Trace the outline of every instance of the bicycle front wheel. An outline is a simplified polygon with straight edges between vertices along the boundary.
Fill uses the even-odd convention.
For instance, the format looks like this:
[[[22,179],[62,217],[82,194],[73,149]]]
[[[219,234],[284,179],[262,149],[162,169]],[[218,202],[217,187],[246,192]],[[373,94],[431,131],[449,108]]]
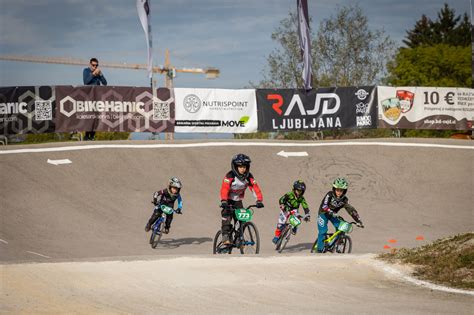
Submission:
[[[214,238],[213,247],[213,254],[231,254],[232,250],[232,246],[228,245],[223,245],[222,236],[222,231],[220,230],[219,229]]]
[[[255,224],[251,222],[247,222],[242,225],[241,233],[242,241],[240,245],[240,250],[241,254],[258,254],[260,247],[260,241],[259,234],[257,228]]]
[[[339,253],[351,253],[352,247],[352,241],[350,237],[351,236],[345,235],[341,237],[340,238],[336,244],[336,252]]]
[[[289,227],[287,227],[284,232],[281,236],[279,241],[279,245],[277,249],[280,254],[284,249],[289,241],[289,240],[291,236],[291,228]]]
[[[150,243],[152,248],[155,249],[157,246],[161,238],[162,234],[161,230],[162,226],[162,224],[161,223],[157,229],[153,229],[150,238]]]

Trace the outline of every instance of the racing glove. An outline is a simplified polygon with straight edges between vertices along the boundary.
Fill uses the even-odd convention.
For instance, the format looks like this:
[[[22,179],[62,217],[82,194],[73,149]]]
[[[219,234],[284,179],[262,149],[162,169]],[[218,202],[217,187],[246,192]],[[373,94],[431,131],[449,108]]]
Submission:
[[[182,208],[179,208],[175,210],[175,213],[180,214],[182,214]]]
[[[263,208],[264,206],[263,202],[259,200],[259,201],[256,202],[256,207],[259,208]]]
[[[311,217],[310,214],[305,214],[305,216],[303,218],[305,222],[309,222]]]
[[[364,225],[362,221],[360,220],[359,220],[356,225],[361,228],[364,228]]]
[[[228,204],[226,200],[221,200],[221,204],[220,207],[224,209],[227,209],[228,208]]]

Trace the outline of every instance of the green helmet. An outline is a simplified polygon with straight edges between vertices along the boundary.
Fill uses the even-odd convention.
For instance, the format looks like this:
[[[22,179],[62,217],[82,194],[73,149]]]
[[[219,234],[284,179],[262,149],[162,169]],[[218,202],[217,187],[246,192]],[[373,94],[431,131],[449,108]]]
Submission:
[[[338,189],[340,189],[347,190],[349,185],[346,179],[341,177],[338,178],[337,177],[333,183],[333,188]]]

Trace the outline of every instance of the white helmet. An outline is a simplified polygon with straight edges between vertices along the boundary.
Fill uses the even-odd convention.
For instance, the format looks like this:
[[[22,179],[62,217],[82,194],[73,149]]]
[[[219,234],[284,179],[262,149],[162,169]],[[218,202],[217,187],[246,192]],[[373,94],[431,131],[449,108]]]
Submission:
[[[179,194],[181,187],[182,189],[182,184],[179,178],[175,177],[171,177],[169,181],[169,185],[168,187],[170,194],[171,192],[171,187],[173,187],[177,189]]]

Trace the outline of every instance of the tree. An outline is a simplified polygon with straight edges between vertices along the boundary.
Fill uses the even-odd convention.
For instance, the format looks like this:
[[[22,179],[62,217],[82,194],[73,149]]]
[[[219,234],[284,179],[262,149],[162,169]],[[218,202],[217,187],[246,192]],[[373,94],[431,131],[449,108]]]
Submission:
[[[321,22],[316,37],[311,30],[312,46],[313,87],[328,86],[351,86],[376,84],[384,74],[386,69],[386,61],[392,57],[394,49],[394,42],[381,30],[371,31],[368,26],[368,19],[358,5],[338,7],[335,15]],[[282,20],[279,26],[270,37],[280,45],[267,58],[267,64],[262,72],[263,80],[257,84],[250,83],[253,87],[268,88],[297,88],[303,85],[301,76],[302,68],[297,31],[297,18],[296,13],[290,12],[288,17]]]
[[[404,44],[411,48],[417,47],[426,43],[432,43],[433,41],[434,33],[432,27],[433,22],[425,15],[423,14],[420,20],[416,22],[415,27],[411,30],[407,31],[407,39],[403,40]]]
[[[446,44],[452,46],[467,46],[471,44],[470,23],[468,15],[466,13],[462,16],[456,16],[454,8],[452,9],[445,3],[443,8],[438,12],[436,21],[433,21],[424,15],[416,23],[412,30],[407,31],[407,38],[402,42],[409,48],[415,48],[419,46],[431,46],[439,44]]]
[[[359,5],[338,8],[336,15],[322,21],[319,28],[317,39],[314,44],[315,50],[315,60],[319,65],[316,69],[316,74],[322,86],[352,86],[377,84],[384,75],[386,70],[386,61],[392,58],[394,50],[394,42],[381,30],[371,31],[368,26],[368,18],[364,14]]]
[[[455,10],[446,5],[438,12],[436,21],[432,21],[423,14],[412,30],[407,31],[407,38],[403,41],[407,46],[399,49],[394,61],[388,65],[389,73],[387,80],[389,84],[401,86],[441,86],[470,87],[472,82],[471,71],[471,28],[469,19],[465,13],[463,17],[455,15]]]
[[[398,86],[425,86],[436,87],[440,86],[449,87],[470,87],[472,79],[471,72],[471,47],[450,46],[446,44],[438,44],[431,46],[420,46],[413,48],[401,48],[398,53],[394,62],[389,65],[389,72],[388,81],[391,85]]]

